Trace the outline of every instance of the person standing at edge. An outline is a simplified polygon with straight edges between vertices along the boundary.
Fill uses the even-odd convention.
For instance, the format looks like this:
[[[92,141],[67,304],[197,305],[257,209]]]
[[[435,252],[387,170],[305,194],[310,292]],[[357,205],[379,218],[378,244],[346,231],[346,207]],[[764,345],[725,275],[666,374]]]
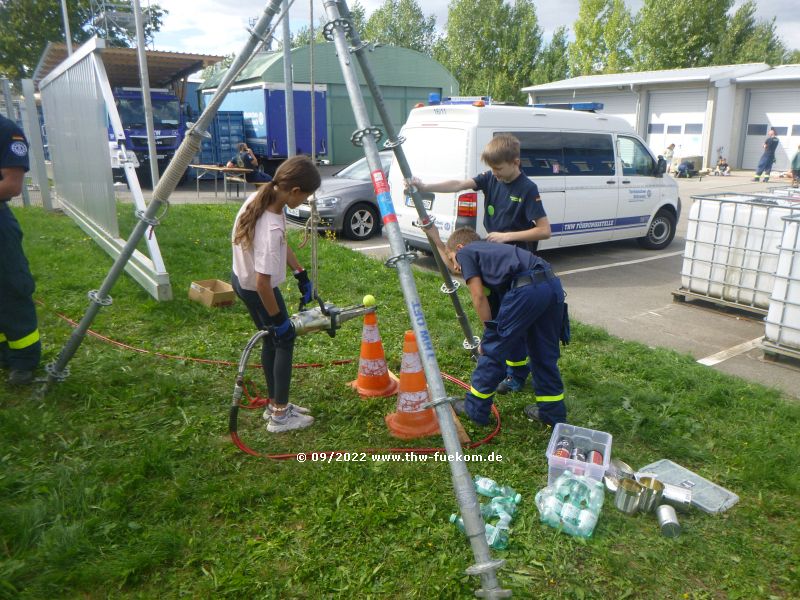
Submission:
[[[510,244],[533,253],[537,250],[538,241],[551,238],[551,227],[542,203],[538,188],[520,169],[521,161],[520,142],[514,135],[503,133],[495,136],[484,148],[480,159],[491,169],[470,179],[462,180],[451,180],[426,184],[415,178],[411,182],[422,192],[456,192],[466,189],[481,190],[484,194],[484,227],[487,233],[486,241]],[[497,392],[502,394],[521,390],[524,386],[531,368],[527,363],[524,346],[513,349],[506,359],[507,377],[498,384]],[[489,304],[493,319],[497,314],[500,304],[500,297],[490,289]]]
[[[35,306],[32,297],[35,285],[22,245],[23,234],[19,224],[8,205],[9,200],[21,193],[25,172],[29,171],[28,145],[23,133],[15,123],[0,115],[0,367],[9,370],[7,382],[12,385],[25,385],[34,382],[34,370],[38,367],[41,357],[41,345]]]
[[[775,161],[775,154],[779,141],[776,136],[776,132],[774,128],[769,128],[768,135],[763,145],[764,151],[759,161],[753,182],[758,182],[763,172],[764,175],[763,182],[768,183],[771,169]]]
[[[245,304],[255,325],[260,329],[272,328],[274,334],[263,337],[261,362],[267,384],[270,401],[264,412],[268,432],[277,433],[309,427],[315,421],[307,409],[289,402],[295,332],[279,287],[285,281],[287,265],[293,269],[304,305],[312,301],[313,287],[307,274],[286,242],[284,207],[296,208],[320,186],[321,178],[316,167],[307,156],[294,156],[280,165],[273,179],[246,200],[237,215],[232,232],[233,267],[232,284],[235,292]]]

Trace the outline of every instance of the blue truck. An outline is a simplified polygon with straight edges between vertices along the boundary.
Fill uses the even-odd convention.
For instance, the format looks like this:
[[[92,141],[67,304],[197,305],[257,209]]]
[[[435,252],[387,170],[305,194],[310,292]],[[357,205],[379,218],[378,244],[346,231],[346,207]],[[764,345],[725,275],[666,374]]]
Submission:
[[[168,90],[152,88],[151,95],[156,147],[159,172],[163,172],[186,135],[186,121],[179,98]],[[125,137],[124,143],[127,150],[134,152],[140,165],[138,172],[140,178],[149,181],[150,177],[149,156],[142,91],[141,88],[121,87],[113,90],[117,110],[123,126]],[[113,132],[109,124],[109,140],[114,141]]]
[[[220,111],[242,111],[244,118],[244,139],[236,142],[245,141],[254,152],[263,168],[269,173],[273,173],[278,164],[288,156],[286,128],[286,94],[284,84],[259,83],[251,85],[237,86],[231,89],[219,107]],[[301,154],[311,154],[312,147],[311,132],[311,91],[308,85],[295,84],[293,91],[295,122],[295,133],[296,153]],[[327,91],[326,86],[315,86],[315,145],[315,155],[320,156],[326,155],[328,146],[326,109]],[[208,103],[215,90],[211,89],[202,91],[204,104]]]

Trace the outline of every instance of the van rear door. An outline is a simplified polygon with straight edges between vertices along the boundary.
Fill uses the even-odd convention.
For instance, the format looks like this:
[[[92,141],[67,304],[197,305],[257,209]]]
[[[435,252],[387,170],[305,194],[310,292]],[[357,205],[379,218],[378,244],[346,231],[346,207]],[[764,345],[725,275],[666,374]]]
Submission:
[[[413,176],[426,183],[430,183],[455,179],[462,180],[472,177],[475,173],[466,173],[469,165],[468,156],[469,137],[467,128],[424,124],[420,126],[406,126],[399,134],[406,139],[402,146]],[[446,193],[424,194],[427,213],[435,218],[442,240],[446,241],[452,231],[458,226],[467,225],[475,227],[475,215],[477,211],[478,194],[470,189],[456,193]],[[389,179],[394,207],[403,238],[411,247],[428,248],[427,238],[419,228],[412,224],[420,219],[411,200],[405,195],[403,177],[395,158],[391,168]],[[460,197],[462,215],[473,211],[473,217],[458,217]]]
[[[617,141],[620,175],[620,183],[617,222],[614,239],[636,238],[644,236],[647,231],[647,226],[656,209],[661,205],[661,192],[664,185],[664,179],[656,175],[656,162],[642,141],[633,136],[617,135]]]

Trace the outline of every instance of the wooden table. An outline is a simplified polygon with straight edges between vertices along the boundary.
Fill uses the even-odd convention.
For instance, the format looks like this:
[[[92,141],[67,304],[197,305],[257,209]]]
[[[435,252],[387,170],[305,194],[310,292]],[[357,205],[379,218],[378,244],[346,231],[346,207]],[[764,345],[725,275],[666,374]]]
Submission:
[[[218,190],[216,173],[223,173],[223,187],[224,197],[228,199],[228,177],[239,177],[248,173],[252,172],[252,169],[214,165],[200,164],[190,164],[189,166],[197,170],[196,181],[197,196],[199,200],[199,181],[206,173],[213,172],[215,175],[215,198],[218,198]]]

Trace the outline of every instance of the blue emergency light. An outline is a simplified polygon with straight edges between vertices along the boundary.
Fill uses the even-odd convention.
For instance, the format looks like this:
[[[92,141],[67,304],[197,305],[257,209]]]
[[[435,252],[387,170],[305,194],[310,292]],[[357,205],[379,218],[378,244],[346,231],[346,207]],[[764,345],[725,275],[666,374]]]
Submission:
[[[604,104],[597,102],[577,102],[575,103],[545,103],[535,104],[532,106],[539,108],[569,110],[595,112],[604,109]]]

